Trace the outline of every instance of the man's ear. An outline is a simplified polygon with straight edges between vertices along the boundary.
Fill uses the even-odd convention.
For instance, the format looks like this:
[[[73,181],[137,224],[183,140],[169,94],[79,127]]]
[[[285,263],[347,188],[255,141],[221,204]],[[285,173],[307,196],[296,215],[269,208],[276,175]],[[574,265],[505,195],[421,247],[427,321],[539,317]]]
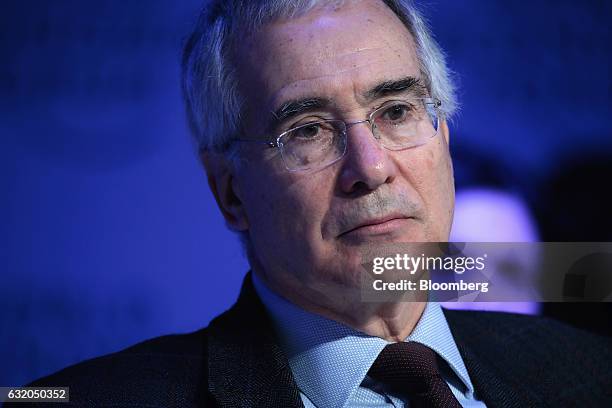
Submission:
[[[443,136],[445,140],[447,145],[449,145],[449,138],[450,138],[448,125],[446,120],[442,120],[439,127],[440,128],[439,130]]]
[[[446,145],[448,145],[450,137],[450,132],[448,129],[448,123],[445,121],[447,120],[444,120],[440,122],[440,131],[444,137],[444,140],[446,140]]]
[[[200,158],[205,168],[209,185],[217,203],[229,228],[234,231],[244,231],[248,229],[248,222],[246,213],[244,209],[241,192],[240,192],[235,178],[234,167],[223,154],[211,152],[203,151],[200,154]]]

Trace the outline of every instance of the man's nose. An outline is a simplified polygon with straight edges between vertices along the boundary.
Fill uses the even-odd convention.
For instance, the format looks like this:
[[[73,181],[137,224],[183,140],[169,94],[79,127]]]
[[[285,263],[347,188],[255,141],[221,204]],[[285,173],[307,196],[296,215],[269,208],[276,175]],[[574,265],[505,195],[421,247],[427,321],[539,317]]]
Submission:
[[[383,184],[392,182],[395,178],[397,173],[397,169],[395,164],[391,158],[388,150],[381,146],[380,142],[373,135],[368,122],[350,125],[347,130],[347,152],[342,164],[339,180],[341,191],[347,194],[364,193],[375,190]]]

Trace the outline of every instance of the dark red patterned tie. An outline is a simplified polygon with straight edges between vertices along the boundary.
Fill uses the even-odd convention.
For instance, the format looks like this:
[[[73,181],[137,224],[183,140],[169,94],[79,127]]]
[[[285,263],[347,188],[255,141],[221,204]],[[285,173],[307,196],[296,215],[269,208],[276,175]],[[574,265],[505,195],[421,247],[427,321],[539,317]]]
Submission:
[[[401,342],[387,345],[380,354],[368,372],[369,376],[388,385],[392,391],[405,396],[409,398],[411,408],[462,408],[452,393],[448,385],[441,376],[436,360],[436,353],[428,347],[416,342]]]

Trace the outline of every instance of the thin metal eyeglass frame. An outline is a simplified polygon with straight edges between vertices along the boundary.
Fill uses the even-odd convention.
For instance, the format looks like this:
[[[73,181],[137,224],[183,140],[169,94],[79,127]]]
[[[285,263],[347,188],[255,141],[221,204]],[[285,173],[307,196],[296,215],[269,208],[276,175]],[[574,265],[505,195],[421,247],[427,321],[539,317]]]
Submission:
[[[283,145],[280,139],[287,134],[296,130],[302,127],[317,123],[335,122],[344,123],[343,137],[346,137],[346,131],[352,126],[363,123],[368,123],[372,134],[376,140],[380,140],[380,137],[377,137],[374,128],[373,118],[377,113],[386,108],[393,102],[407,102],[404,100],[389,100],[384,105],[379,107],[370,113],[366,119],[353,122],[348,122],[338,119],[325,119],[303,124],[284,131],[273,140],[253,139],[234,139],[234,141],[247,142],[265,144],[270,148],[279,148],[281,156],[287,170],[292,172],[309,170],[312,168],[300,169],[289,168],[283,153]],[[441,101],[437,98],[425,97],[413,98],[413,100],[421,100],[424,105],[432,105],[436,112],[435,132],[430,138],[437,136],[439,125],[439,114],[438,109],[441,105]],[[325,167],[332,164],[343,158],[347,151],[346,144],[344,150],[341,155],[329,163],[321,165]],[[401,147],[397,149],[390,148],[380,144],[385,148],[392,151],[402,150],[409,147]],[[426,111],[426,115],[430,115],[425,106]]]
[[[374,136],[372,117],[379,111],[387,107],[388,106],[381,106],[369,114],[367,119],[354,122],[348,122],[338,119],[326,119],[305,124],[294,127],[283,132],[274,139],[273,140],[255,139],[244,139],[240,138],[232,139],[235,141],[256,143],[265,144],[271,148],[280,148],[281,146],[280,139],[287,134],[309,124],[333,121],[343,122],[346,130],[355,125],[367,122],[370,126],[370,130]],[[434,109],[438,109],[441,105],[441,101],[436,98],[421,97],[413,99],[424,101],[422,102],[426,105],[433,105]],[[437,120],[436,133],[430,137],[434,137],[437,133],[439,122],[439,114],[436,114],[436,122]],[[387,102],[406,102],[401,100],[391,100]]]

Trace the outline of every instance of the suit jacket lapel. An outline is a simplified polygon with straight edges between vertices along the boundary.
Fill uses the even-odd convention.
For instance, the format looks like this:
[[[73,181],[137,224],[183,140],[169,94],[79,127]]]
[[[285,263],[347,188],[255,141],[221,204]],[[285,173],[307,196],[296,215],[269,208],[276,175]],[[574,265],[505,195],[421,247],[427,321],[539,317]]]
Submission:
[[[485,402],[489,408],[500,407],[518,407],[535,406],[521,398],[513,387],[506,382],[505,375],[494,370],[487,364],[479,360],[472,352],[468,345],[457,345],[461,354],[474,386],[478,398]]]
[[[284,353],[276,341],[273,329],[265,310],[254,289],[249,271],[245,278],[238,301],[232,308],[212,321],[209,326],[208,347],[208,389],[222,407],[303,407],[299,393]]]
[[[480,320],[476,318],[469,318],[469,312],[463,312],[444,310],[450,328],[461,355],[463,359],[478,397],[486,403],[489,408],[500,407],[546,406],[546,401],[541,400],[538,396],[527,390],[527,388],[533,388],[533,384],[528,384],[529,387],[520,386],[522,375],[512,370],[512,362],[499,361],[501,353],[496,353],[495,349],[506,347],[508,345],[499,344],[498,339],[491,338],[487,328],[479,325]]]

